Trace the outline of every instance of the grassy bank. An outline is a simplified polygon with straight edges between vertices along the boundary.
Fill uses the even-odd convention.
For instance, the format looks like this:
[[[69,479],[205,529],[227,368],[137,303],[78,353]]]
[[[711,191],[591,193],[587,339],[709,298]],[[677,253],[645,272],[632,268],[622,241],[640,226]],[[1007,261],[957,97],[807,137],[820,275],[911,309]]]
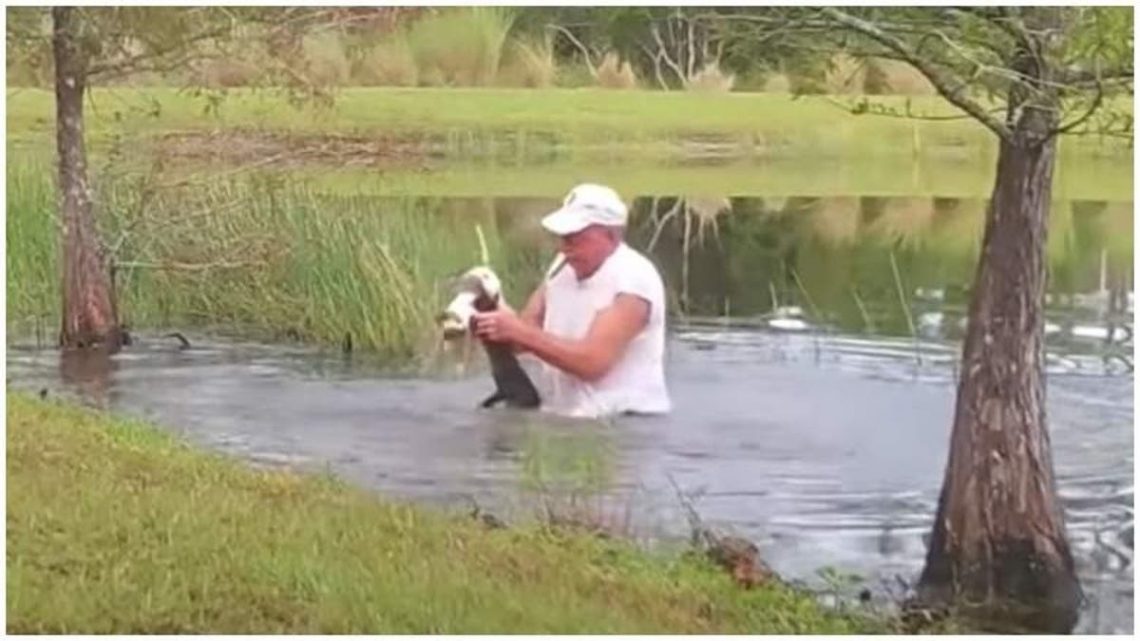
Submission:
[[[93,89],[87,112],[88,134],[96,144],[118,133],[154,133],[191,130],[264,129],[285,132],[367,136],[400,134],[436,138],[453,151],[478,153],[508,137],[520,146],[558,147],[571,154],[595,150],[611,156],[634,157],[649,153],[691,154],[695,146],[720,145],[748,155],[822,158],[826,157],[869,158],[924,155],[981,158],[997,149],[992,134],[970,119],[931,121],[853,115],[833,103],[850,98],[818,96],[793,97],[787,94],[621,91],[598,89],[439,89],[353,88],[337,91],[334,107],[293,107],[273,91],[231,90],[221,102],[167,88]],[[51,135],[54,125],[53,94],[39,89],[8,89],[7,120],[8,136],[24,140]],[[1132,156],[1125,143],[1089,137],[1064,139],[1061,154]],[[913,113],[931,116],[961,115],[937,96],[875,97],[875,101],[903,109],[909,100]],[[1131,113],[1131,102],[1123,99],[1113,106]]]
[[[655,556],[622,543],[552,533],[542,529],[486,530],[470,521],[387,502],[329,479],[250,469],[223,457],[194,451],[150,426],[9,393],[7,415],[7,632],[12,633],[582,633],[834,633],[881,630],[882,625],[822,611],[810,598],[779,587],[740,591],[725,574],[691,557]]]

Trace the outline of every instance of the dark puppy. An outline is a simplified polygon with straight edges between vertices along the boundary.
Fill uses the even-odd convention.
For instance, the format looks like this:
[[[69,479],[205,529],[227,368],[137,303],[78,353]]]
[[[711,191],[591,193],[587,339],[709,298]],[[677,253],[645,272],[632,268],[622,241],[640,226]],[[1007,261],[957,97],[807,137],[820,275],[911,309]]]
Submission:
[[[444,339],[451,340],[462,337],[469,332],[473,332],[473,316],[475,312],[486,312],[498,309],[501,297],[501,287],[499,279],[489,267],[479,266],[469,270],[458,280],[455,296],[444,312],[436,316],[443,329]],[[485,340],[481,340],[489,360],[496,391],[481,403],[482,407],[487,408],[504,401],[508,406],[520,408],[537,408],[540,404],[540,399],[537,391],[509,344]]]

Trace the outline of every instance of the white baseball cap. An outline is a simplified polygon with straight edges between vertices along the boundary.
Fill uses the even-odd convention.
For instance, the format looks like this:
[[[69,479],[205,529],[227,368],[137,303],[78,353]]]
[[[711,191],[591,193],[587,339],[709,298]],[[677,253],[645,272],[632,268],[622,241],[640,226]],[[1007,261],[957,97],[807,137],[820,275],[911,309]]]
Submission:
[[[586,183],[574,187],[565,198],[561,208],[549,214],[542,219],[541,224],[549,231],[560,236],[576,233],[592,224],[598,224],[610,226],[626,226],[628,209],[620,197],[613,189],[601,185]]]

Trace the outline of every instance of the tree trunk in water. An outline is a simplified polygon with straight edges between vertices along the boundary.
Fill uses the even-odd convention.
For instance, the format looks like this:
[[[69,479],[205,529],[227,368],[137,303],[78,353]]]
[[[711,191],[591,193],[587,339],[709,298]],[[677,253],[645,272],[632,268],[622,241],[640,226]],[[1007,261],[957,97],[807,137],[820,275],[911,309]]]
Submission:
[[[1001,142],[996,180],[987,215],[983,245],[971,302],[949,456],[930,545],[918,588],[919,601],[926,604],[954,604],[993,622],[1013,615],[1021,626],[1068,633],[1075,624],[1082,596],[1067,542],[1062,511],[1056,492],[1045,412],[1043,309],[1046,272],[1045,255],[1047,222],[1055,156],[1055,140],[1041,135],[1056,121],[1044,111],[1028,108],[1015,125],[1014,140]]]
[[[62,322],[59,345],[66,348],[102,347],[111,351],[117,351],[122,343],[122,333],[118,322],[111,276],[100,246],[87,185],[83,120],[83,100],[86,82],[86,61],[78,40],[78,20],[72,7],[54,7],[53,12],[53,48],[55,68],[56,117],[60,214],[62,225]]]

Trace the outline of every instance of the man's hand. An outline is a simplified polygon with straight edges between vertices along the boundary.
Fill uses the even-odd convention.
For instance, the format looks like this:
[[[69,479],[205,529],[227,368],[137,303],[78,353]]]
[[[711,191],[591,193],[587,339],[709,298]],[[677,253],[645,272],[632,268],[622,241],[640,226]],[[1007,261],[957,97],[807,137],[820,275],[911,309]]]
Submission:
[[[524,328],[524,322],[510,308],[501,308],[497,311],[477,313],[473,316],[475,324],[475,333],[477,337],[493,342],[513,343],[517,342]]]

